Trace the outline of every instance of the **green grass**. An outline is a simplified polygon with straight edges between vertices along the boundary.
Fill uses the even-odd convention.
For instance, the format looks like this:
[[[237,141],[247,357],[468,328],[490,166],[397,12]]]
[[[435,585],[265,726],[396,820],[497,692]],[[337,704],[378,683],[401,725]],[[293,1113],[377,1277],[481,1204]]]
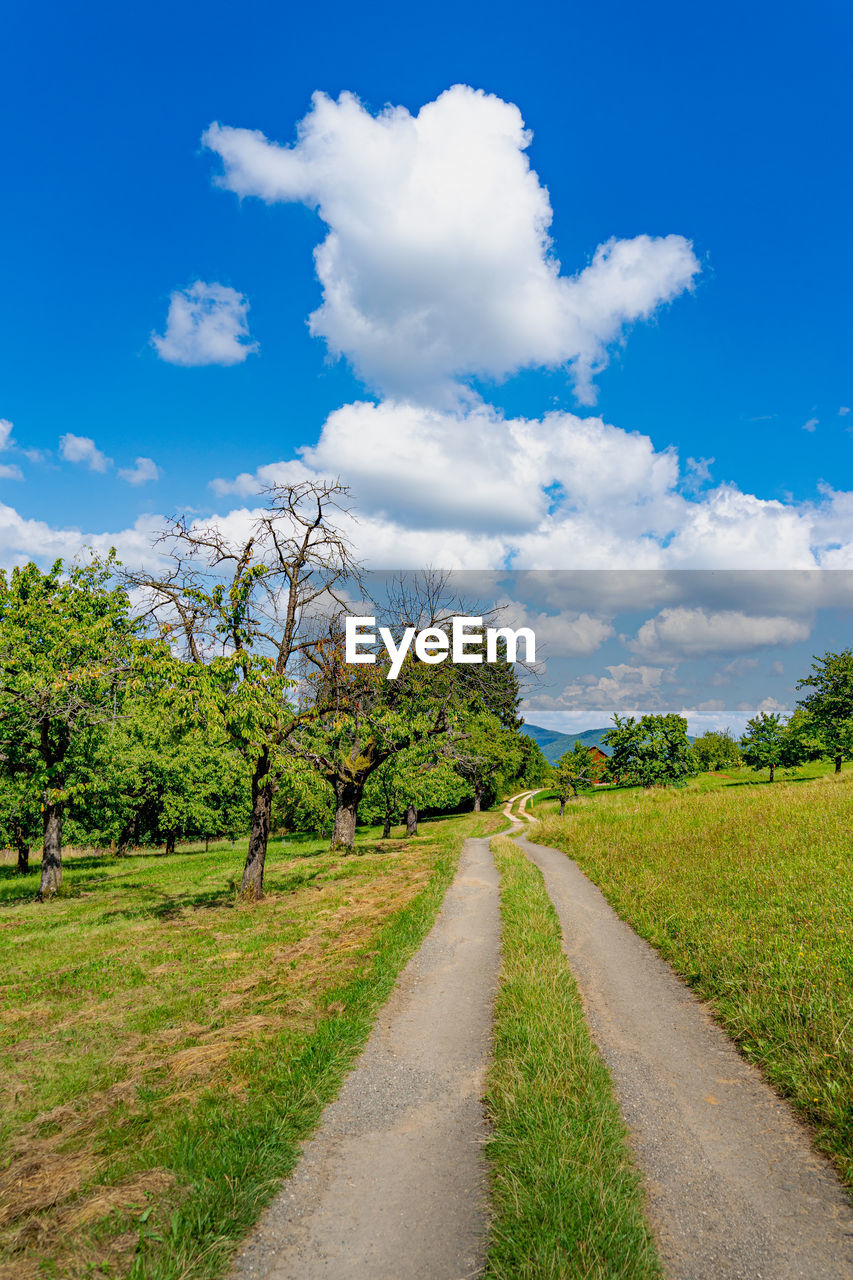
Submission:
[[[496,1009],[494,1061],[488,1077],[487,1104],[495,1134],[487,1146],[494,1210],[487,1276],[496,1280],[647,1280],[661,1275],[655,1247],[644,1219],[642,1184],[628,1152],[625,1132],[606,1069],[589,1037],[577,988],[561,949],[561,931],[540,873],[508,838],[498,837],[491,842],[501,876],[503,959]]]
[[[824,769],[812,769],[803,781],[752,782],[753,775],[700,782],[682,790],[623,790],[570,803],[564,820],[548,815],[531,838],[566,851],[599,886],[616,910],[671,963],[706,1001],[743,1051],[812,1126],[817,1144],[832,1158],[845,1182],[853,1184],[853,771],[835,778]]]
[[[0,995],[0,1252],[0,1277],[19,1280],[43,1276],[180,1280],[221,1275],[236,1245],[297,1159],[298,1143],[313,1128],[366,1038],[376,1012],[433,922],[466,835],[487,833],[503,823],[496,814],[425,823],[416,840],[380,842],[373,831],[359,834],[356,857],[333,855],[317,840],[296,838],[270,848],[264,901],[247,907],[235,895],[246,844],[172,855],[141,854],[121,860],[93,852],[69,860],[62,895],[50,903],[33,902],[38,871],[23,879],[0,866],[0,957],[5,980]]]
[[[692,794],[736,788],[740,789],[766,785],[769,781],[769,770],[754,771],[744,766],[717,773],[702,773],[688,780],[678,791]],[[606,784],[601,786],[589,788],[582,794],[582,799],[590,799],[603,806],[631,804],[635,796],[642,793],[642,787],[614,784]],[[834,766],[831,761],[814,761],[790,770],[777,770],[776,783],[791,782],[798,784],[824,777],[834,777]],[[559,801],[555,790],[545,789],[534,796],[527,807],[539,819],[559,812]],[[571,810],[577,799],[570,797],[567,801],[567,813]]]

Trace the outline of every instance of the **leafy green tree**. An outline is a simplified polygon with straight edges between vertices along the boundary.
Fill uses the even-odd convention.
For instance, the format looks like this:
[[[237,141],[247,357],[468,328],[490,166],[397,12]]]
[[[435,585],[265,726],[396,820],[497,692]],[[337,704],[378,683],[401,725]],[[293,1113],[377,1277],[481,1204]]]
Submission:
[[[474,812],[480,812],[484,801],[488,803],[495,797],[498,780],[503,777],[512,778],[516,776],[521,759],[521,737],[515,729],[502,724],[497,717],[487,712],[482,712],[463,719],[458,733],[448,745],[448,755],[455,769],[470,787],[474,797]]]
[[[578,796],[580,788],[587,789],[604,778],[606,764],[583,743],[577,740],[571,750],[564,753],[557,762],[553,775],[553,785],[560,801],[560,817],[564,816],[565,808],[569,795]]]
[[[424,662],[409,650],[395,679],[388,679],[390,662],[378,654],[374,664],[354,665],[345,663],[340,617],[327,621],[325,637],[304,655],[314,673],[302,683],[311,703],[307,723],[289,738],[290,748],[314,765],[334,789],[336,809],[331,847],[347,851],[352,850],[358,811],[370,778],[393,757],[435,739],[465,736],[461,727],[473,714],[491,713],[499,724],[517,726],[518,684],[512,664],[500,659],[494,663],[462,664]],[[385,607],[378,608],[398,645],[406,629],[425,630],[445,626],[452,614],[472,616],[471,608],[448,592],[446,577],[429,572],[404,576],[392,585]],[[414,831],[418,814],[414,800],[407,804],[407,830]]]
[[[644,715],[638,720],[632,717],[613,716],[613,728],[606,731],[602,740],[611,752],[606,774],[611,778],[645,787],[674,785],[680,783],[697,771],[691,757],[686,719],[675,714],[662,715]]]
[[[369,821],[373,815],[383,823],[383,839],[389,838],[392,824],[405,818],[409,835],[416,834],[418,815],[424,809],[446,812],[457,807],[467,793],[467,786],[450,764],[435,747],[434,740],[427,740],[392,756],[368,780],[364,797],[365,815]]]
[[[0,774],[0,840],[11,848],[15,849],[17,856],[17,874],[27,874],[29,870],[29,859],[31,847],[41,835],[41,808],[39,797],[28,775],[21,773],[13,773],[4,769]]]
[[[429,739],[447,733],[455,715],[454,694],[457,688],[451,668],[430,666],[408,655],[394,681],[387,678],[387,661],[378,661],[372,665],[346,664],[339,637],[332,635],[308,656],[316,671],[310,682],[312,709],[303,726],[290,737],[290,748],[315,767],[332,788],[336,800],[331,847],[345,853],[353,850],[358,811],[369,779],[388,760]]]
[[[329,784],[308,762],[290,754],[285,753],[276,764],[276,786],[273,805],[273,827],[279,831],[328,833],[331,829],[334,817],[334,794]]]
[[[741,764],[741,754],[737,743],[729,729],[719,731],[709,731],[695,739],[691,747],[691,756],[699,772],[719,771],[730,768],[738,768]]]
[[[807,714],[820,733],[823,743],[823,753],[835,761],[835,773],[841,773],[843,760],[853,758],[853,652],[849,648],[837,653],[826,651],[822,657],[813,659],[811,673],[797,682],[797,689],[807,688],[811,690],[798,704]]]
[[[793,733],[778,714],[761,712],[748,721],[740,745],[744,761],[755,770],[769,769],[769,781],[774,782],[776,767],[794,767],[807,757],[805,738],[795,727]]]
[[[66,805],[93,786],[92,754],[101,726],[117,714],[117,707],[130,676],[136,625],[130,618],[126,591],[112,584],[115,561],[112,557],[64,568],[59,560],[45,573],[32,563],[0,575],[0,753],[14,777],[28,780],[30,794],[41,795],[43,850],[39,898],[56,893],[61,884],[63,819]]]
[[[796,708],[786,723],[786,759],[783,763],[787,766],[794,766],[803,762],[824,759],[827,754],[823,732],[820,725],[814,721],[807,711],[802,708]]]
[[[126,854],[131,844],[164,844],[168,853],[173,851],[177,841],[245,831],[250,813],[249,779],[245,763],[219,728],[188,727],[156,689],[147,689],[143,695],[137,689],[125,695],[118,717],[96,743],[92,759],[93,784],[70,805],[71,830],[93,843],[113,843],[118,857]]]
[[[541,787],[547,780],[551,772],[551,766],[538,744],[525,734],[521,733],[518,740],[519,761],[516,781],[520,787],[527,789]]]

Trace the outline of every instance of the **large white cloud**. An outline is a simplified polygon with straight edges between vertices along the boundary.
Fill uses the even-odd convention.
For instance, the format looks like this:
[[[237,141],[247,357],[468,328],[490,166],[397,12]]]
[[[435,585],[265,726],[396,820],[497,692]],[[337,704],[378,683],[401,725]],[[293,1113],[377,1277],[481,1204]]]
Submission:
[[[466,411],[424,408],[405,401],[348,404],[330,415],[315,445],[298,450],[302,457],[269,464],[252,474],[212,481],[217,494],[251,496],[275,479],[294,481],[320,475],[341,478],[352,487],[354,506],[366,528],[397,529],[400,545],[420,539],[420,564],[492,568],[510,561],[513,568],[535,571],[577,569],[711,570],[853,568],[853,496],[826,490],[816,502],[788,504],[747,494],[729,484],[697,493],[682,474],[675,449],[656,450],[649,436],[622,430],[598,418],[555,412],[539,420],[507,419],[481,403]],[[465,557],[439,558],[439,548],[453,547],[455,535],[465,540]],[[805,574],[800,590],[806,600],[819,588]],[[492,558],[472,565],[470,555],[475,545]],[[753,588],[768,597],[770,586],[764,581]]]
[[[694,658],[733,653],[742,654],[750,650],[778,645],[789,645],[808,638],[811,630],[810,619],[796,617],[752,615],[734,610],[715,612],[698,607],[694,608],[677,607],[664,609],[661,613],[643,623],[636,636],[629,644],[633,652],[655,660]]]
[[[581,527],[590,541],[624,543],[626,536],[666,536],[686,520],[687,503],[675,492],[679,477],[678,457],[671,448],[657,453],[648,437],[616,428],[598,419],[553,412],[541,420],[505,419],[487,405],[477,405],[466,413],[423,408],[410,403],[386,401],[379,404],[359,402],[332,412],[316,445],[299,450],[303,460],[268,464],[253,475],[212,481],[215,493],[257,494],[272,479],[291,481],[314,475],[341,476],[352,489],[357,509],[410,528],[464,530],[500,534],[508,554],[546,540],[552,549],[540,562],[545,567],[567,567],[588,561],[583,540],[566,549],[559,534],[571,518],[570,540]],[[554,551],[564,560],[555,564]]]
[[[572,364],[580,399],[593,402],[592,376],[607,363],[607,349],[631,322],[644,318],[691,286],[699,267],[689,242],[678,234],[609,241],[596,249],[589,264],[572,276],[563,275],[549,236],[552,213],[548,195],[524,153],[531,139],[516,105],[458,84],[412,115],[403,107],[389,107],[374,117],[349,92],[336,100],[316,93],[293,146],[280,146],[255,130],[212,124],[202,141],[224,161],[220,184],[242,196],[257,196],[269,202],[301,202],[316,209],[330,230],[314,254],[324,302],[310,317],[312,333],[324,337],[333,353],[346,355],[364,380],[388,395],[432,402],[453,399],[460,380],[472,374],[497,379],[522,368]]]
[[[162,360],[179,366],[232,365],[241,363],[251,354],[258,350],[258,343],[250,340],[247,316],[249,301],[235,289],[218,283],[208,283],[198,280],[185,290],[177,290],[171,293],[165,334],[151,334],[151,343]]]

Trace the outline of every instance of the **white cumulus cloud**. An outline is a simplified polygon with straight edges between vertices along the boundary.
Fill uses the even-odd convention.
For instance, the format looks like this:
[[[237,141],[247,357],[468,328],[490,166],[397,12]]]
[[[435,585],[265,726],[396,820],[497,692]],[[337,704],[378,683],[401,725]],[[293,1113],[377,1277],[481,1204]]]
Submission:
[[[606,674],[590,674],[579,678],[566,685],[556,697],[546,694],[534,695],[525,701],[524,713],[552,712],[565,711],[585,719],[588,727],[590,713],[599,713],[609,721],[613,713],[637,715],[655,711],[674,710],[673,696],[666,687],[673,681],[673,669],[644,665],[616,664],[605,667]]]
[[[112,460],[97,448],[92,438],[66,433],[60,437],[59,446],[60,456],[67,461],[86,465],[91,471],[104,472],[112,465]]]
[[[318,92],[292,146],[282,146],[254,130],[212,123],[202,141],[223,160],[220,184],[241,196],[256,196],[268,202],[301,202],[318,211],[329,232],[314,254],[324,302],[310,317],[311,332],[325,339],[333,353],[346,355],[364,381],[393,397],[433,403],[453,401],[467,376],[499,378],[526,367],[572,365],[580,400],[593,402],[592,377],[607,364],[607,347],[621,338],[626,328],[691,287],[699,266],[689,241],[675,234],[606,241],[575,274],[564,274],[549,237],[552,214],[549,197],[524,153],[532,139],[515,104],[458,84],[412,115],[403,107],[389,107],[374,116],[349,92],[334,100]]]
[[[554,411],[541,419],[505,418],[487,404],[446,411],[391,400],[349,404],[331,413],[316,444],[297,450],[302,457],[265,464],[254,472],[212,481],[215,493],[250,498],[276,479],[289,483],[312,477],[341,478],[351,487],[354,508],[360,518],[354,534],[369,555],[383,548],[375,564],[405,567],[393,547],[406,548],[405,566],[441,563],[445,567],[495,568],[504,563],[529,571],[579,569],[661,570],[694,569],[733,570],[853,568],[853,495],[822,486],[818,501],[790,503],[760,498],[727,484],[695,492],[692,467],[684,474],[674,448],[656,449],[648,435],[623,430],[599,418]],[[810,593],[815,585],[806,577],[802,589]],[[410,559],[410,549],[420,546],[419,558]]]
[[[151,458],[145,457],[136,457],[134,468],[120,468],[118,472],[119,477],[132,485],[140,485],[159,478],[160,470]]]
[[[171,293],[165,333],[161,335],[152,332],[151,342],[162,360],[179,366],[232,365],[239,364],[259,349],[259,343],[250,339],[247,317],[249,303],[246,297],[233,288],[217,283],[208,283],[198,280],[184,290],[177,290]]]
[[[743,612],[729,610],[710,612],[700,607],[692,608],[677,607],[664,609],[655,617],[644,622],[629,646],[635,653],[652,658],[697,658],[717,654],[738,653],[767,646],[787,645],[809,638],[811,625],[807,619],[778,616],[751,616]]]

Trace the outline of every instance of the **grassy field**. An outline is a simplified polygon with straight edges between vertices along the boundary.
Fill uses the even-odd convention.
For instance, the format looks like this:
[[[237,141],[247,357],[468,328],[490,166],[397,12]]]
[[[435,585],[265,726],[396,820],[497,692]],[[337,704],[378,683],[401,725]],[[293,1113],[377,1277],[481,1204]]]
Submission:
[[[641,791],[624,788],[570,802],[563,821],[554,815],[555,801],[540,801],[537,811],[545,817],[531,838],[566,851],[601,888],[617,911],[648,939],[709,1004],[740,1047],[813,1128],[817,1144],[830,1155],[847,1184],[853,1187],[853,770],[835,778],[820,766],[804,771],[799,779],[766,784],[750,773],[697,780],[685,789]]]
[[[644,1219],[642,1183],[628,1156],[625,1132],[606,1070],[589,1036],[578,991],[561,948],[560,928],[539,872],[507,837],[498,837],[491,842],[501,876],[503,960],[496,1010],[494,1061],[488,1078],[487,1102],[495,1133],[488,1146],[494,1213],[487,1276],[499,1280],[648,1280],[661,1274],[654,1245]]]
[[[416,840],[378,841],[375,832],[360,833],[355,857],[328,854],[323,841],[296,838],[272,844],[267,865],[267,897],[255,906],[240,905],[236,893],[246,843],[166,856],[146,852],[121,860],[95,852],[69,859],[61,896],[47,904],[33,902],[38,872],[22,879],[0,865],[0,1142],[0,1275],[6,1280],[48,1276],[174,1280],[221,1274],[233,1249],[297,1158],[297,1142],[313,1127],[366,1037],[375,1013],[434,919],[465,835],[487,834],[503,824],[499,815],[486,814],[426,823]]]

